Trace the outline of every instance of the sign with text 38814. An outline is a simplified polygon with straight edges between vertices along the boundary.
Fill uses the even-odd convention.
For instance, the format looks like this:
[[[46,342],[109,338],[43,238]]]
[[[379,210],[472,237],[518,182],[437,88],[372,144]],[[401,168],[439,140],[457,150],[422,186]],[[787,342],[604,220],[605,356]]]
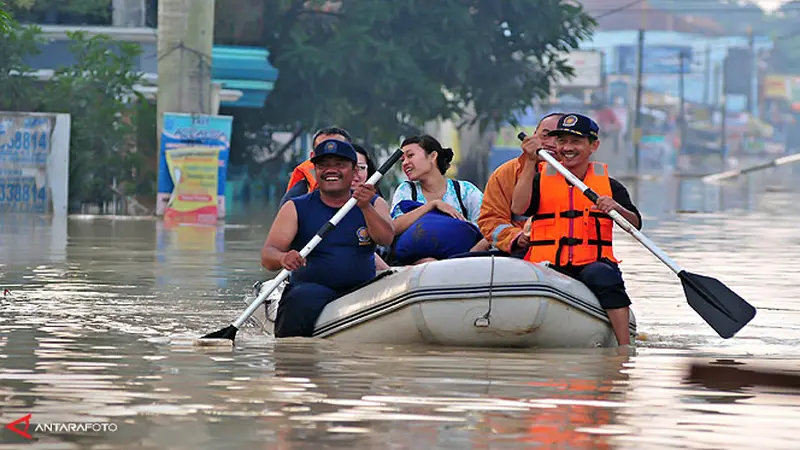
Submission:
[[[50,214],[66,214],[67,208],[69,161],[69,138],[70,116],[66,114],[53,114],[0,112],[0,212],[24,212]]]

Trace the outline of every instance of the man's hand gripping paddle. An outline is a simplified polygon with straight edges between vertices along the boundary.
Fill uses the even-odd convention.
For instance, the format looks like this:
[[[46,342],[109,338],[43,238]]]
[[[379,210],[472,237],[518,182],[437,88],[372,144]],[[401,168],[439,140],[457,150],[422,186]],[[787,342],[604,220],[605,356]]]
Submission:
[[[746,301],[718,280],[713,278],[688,272],[679,266],[621,215],[616,211],[611,211],[610,216],[618,225],[630,234],[673,271],[680,278],[689,305],[722,337],[727,339],[733,336],[750,321],[756,315],[756,309]],[[566,178],[571,184],[579,189],[590,200],[596,204],[598,198],[597,194],[557,161],[547,150],[540,149],[537,154]],[[527,136],[522,131],[517,137],[521,141]]]
[[[239,328],[256,310],[277,287],[289,276],[290,271],[283,269],[277,276],[270,281],[268,285],[262,288],[260,294],[232,324],[224,328],[206,335],[194,341],[194,345],[205,346],[211,346],[220,344],[231,345]],[[300,251],[300,255],[304,258],[316,247],[326,234],[336,226],[342,219],[357,203],[356,199],[351,197],[328,222],[324,225],[320,229],[304,248]],[[403,155],[402,149],[397,149],[364,184],[375,185]]]

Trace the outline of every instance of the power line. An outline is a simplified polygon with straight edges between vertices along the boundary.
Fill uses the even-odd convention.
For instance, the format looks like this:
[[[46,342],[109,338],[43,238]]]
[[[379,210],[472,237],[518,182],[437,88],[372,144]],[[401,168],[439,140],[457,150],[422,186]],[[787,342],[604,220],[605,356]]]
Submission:
[[[727,13],[731,12],[744,13],[763,16],[767,18],[776,16],[759,9],[750,9],[725,5],[713,6],[695,5],[690,7],[654,7],[647,10],[648,13],[656,13],[660,12],[667,13],[686,14],[698,12],[723,12]],[[623,12],[627,14],[641,12],[638,10],[632,11],[628,11],[629,8],[639,3],[644,0],[640,0],[628,5],[621,7],[612,9],[598,8],[587,9],[586,13],[590,15],[597,13],[603,13],[595,17],[600,18],[610,15]],[[792,8],[788,12],[800,12],[800,8]]]
[[[733,48],[742,48],[746,46],[745,42],[740,44],[733,43],[715,42],[707,45],[703,48],[697,48],[688,44],[684,45],[691,48],[694,55],[703,55]],[[800,36],[800,29],[796,29],[776,37],[772,39],[773,45],[779,41],[789,39]],[[637,45],[634,43],[620,43],[609,46],[611,48],[603,49],[594,47],[590,49],[577,49],[574,51],[600,51],[606,55],[616,47],[623,45]],[[666,56],[662,58],[647,58],[648,62],[671,61],[673,57]],[[607,65],[603,64],[599,66],[593,65],[588,65],[583,67],[584,70],[593,70],[596,68],[604,69]],[[701,72],[687,72],[687,75],[693,74],[701,76]],[[653,44],[652,46],[658,47],[670,45],[668,44]],[[671,73],[655,74],[656,75],[676,75]],[[690,63],[689,68],[694,67]],[[699,65],[698,61],[694,66]]]
[[[593,18],[598,19],[620,12],[621,12],[643,2],[645,0],[637,0],[635,1],[630,3],[614,9],[609,10],[603,14],[602,14]]]

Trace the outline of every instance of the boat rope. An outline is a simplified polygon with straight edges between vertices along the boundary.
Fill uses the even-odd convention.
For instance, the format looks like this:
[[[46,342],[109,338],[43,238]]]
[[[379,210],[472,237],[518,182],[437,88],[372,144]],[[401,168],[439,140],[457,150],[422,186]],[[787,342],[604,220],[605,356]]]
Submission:
[[[495,268],[495,256],[491,254],[491,264],[489,285],[488,304],[488,309],[484,315],[476,319],[473,326],[480,327],[488,327],[490,323],[490,317],[492,309],[493,283]]]

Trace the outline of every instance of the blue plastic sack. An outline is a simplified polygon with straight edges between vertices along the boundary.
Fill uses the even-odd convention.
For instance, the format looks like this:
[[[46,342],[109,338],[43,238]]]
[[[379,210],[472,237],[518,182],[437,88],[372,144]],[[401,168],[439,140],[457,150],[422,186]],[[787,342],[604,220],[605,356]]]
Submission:
[[[394,253],[395,259],[400,265],[410,264],[420,259],[425,258],[445,259],[457,254],[467,252],[478,242],[483,238],[479,229],[473,222],[458,220],[436,209],[422,216],[396,239]],[[403,213],[407,213],[423,205],[423,203],[403,199],[398,205]]]

